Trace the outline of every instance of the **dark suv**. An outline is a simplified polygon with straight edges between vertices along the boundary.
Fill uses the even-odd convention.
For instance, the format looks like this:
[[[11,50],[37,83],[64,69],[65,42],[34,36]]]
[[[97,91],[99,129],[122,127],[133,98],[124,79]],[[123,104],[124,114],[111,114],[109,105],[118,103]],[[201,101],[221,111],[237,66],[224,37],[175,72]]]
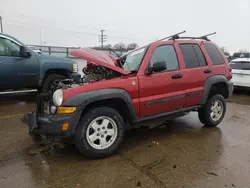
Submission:
[[[82,153],[88,157],[94,158],[105,157],[113,154],[117,151],[123,140],[125,131],[140,122],[162,117],[169,119],[173,119],[191,111],[197,111],[200,121],[206,126],[211,127],[215,127],[223,120],[226,110],[226,101],[232,93],[233,89],[233,84],[229,81],[232,77],[230,68],[227,60],[223,53],[217,45],[207,39],[207,37],[185,37],[183,41],[179,35],[174,35],[165,40],[157,41],[145,46],[132,51],[117,59],[113,58],[107,54],[89,48],[79,49],[72,51],[72,55],[87,60],[88,64],[84,71],[89,75],[102,75],[98,79],[72,87],[68,85],[57,89],[51,98],[51,109],[50,113],[44,112],[43,95],[37,102],[37,109],[32,113],[25,114],[23,120],[29,127],[30,133],[48,135],[69,137],[73,138],[73,142]]]

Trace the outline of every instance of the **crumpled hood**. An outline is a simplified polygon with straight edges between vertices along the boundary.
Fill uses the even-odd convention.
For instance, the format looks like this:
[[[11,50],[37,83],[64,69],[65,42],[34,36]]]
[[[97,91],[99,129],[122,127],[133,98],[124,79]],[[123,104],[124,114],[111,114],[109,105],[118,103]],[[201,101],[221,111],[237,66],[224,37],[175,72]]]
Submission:
[[[115,58],[108,54],[104,53],[104,52],[89,48],[82,48],[80,49],[73,49],[70,54],[73,56],[86,60],[91,63],[93,64],[97,64],[115,71],[120,73],[124,75],[127,75],[131,73],[132,72],[123,69],[115,65],[117,64]]]

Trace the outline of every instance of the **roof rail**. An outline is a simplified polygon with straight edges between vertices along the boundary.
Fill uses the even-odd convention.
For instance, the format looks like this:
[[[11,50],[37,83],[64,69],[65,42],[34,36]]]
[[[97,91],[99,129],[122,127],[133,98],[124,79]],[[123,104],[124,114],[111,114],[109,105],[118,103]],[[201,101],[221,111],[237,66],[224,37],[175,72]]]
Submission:
[[[177,36],[179,37],[174,37],[174,36],[168,40],[184,39],[199,39],[209,41],[211,40],[206,37],[216,34],[216,32],[212,32],[214,33],[209,33],[209,34],[198,37],[181,37]]]

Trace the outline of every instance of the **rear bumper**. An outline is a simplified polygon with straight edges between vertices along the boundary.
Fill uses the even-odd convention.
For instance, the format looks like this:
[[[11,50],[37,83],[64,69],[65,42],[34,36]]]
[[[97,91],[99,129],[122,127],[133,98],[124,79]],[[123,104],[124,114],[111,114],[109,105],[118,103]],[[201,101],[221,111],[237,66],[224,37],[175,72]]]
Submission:
[[[234,86],[243,87],[250,87],[250,71],[248,70],[241,70],[233,69],[232,75],[232,79],[231,80],[234,84]]]
[[[243,87],[245,87],[250,88],[250,82],[247,82],[243,80],[239,81],[240,80],[235,80],[234,82],[233,80],[234,86]]]

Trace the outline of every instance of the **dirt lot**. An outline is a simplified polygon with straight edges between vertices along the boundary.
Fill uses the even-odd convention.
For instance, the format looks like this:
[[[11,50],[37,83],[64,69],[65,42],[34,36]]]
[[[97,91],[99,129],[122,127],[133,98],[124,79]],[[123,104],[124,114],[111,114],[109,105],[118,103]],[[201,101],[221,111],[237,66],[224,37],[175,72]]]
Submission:
[[[225,118],[218,128],[209,129],[203,128],[197,117],[196,112],[175,120],[171,128],[167,127],[163,127],[150,130],[134,130],[128,133],[125,141],[119,154],[109,158],[101,160],[86,160],[73,146],[60,144],[60,142],[55,145],[51,143],[35,143],[28,134],[28,130],[26,126],[22,124],[20,119],[24,112],[31,111],[35,106],[34,102],[35,100],[35,95],[17,96],[1,96],[0,113],[0,188],[23,188],[68,187],[66,188],[118,187],[122,188],[145,187],[153,188],[158,187],[183,187],[187,188],[228,187],[250,187],[250,149],[250,121],[247,117],[250,113],[250,95],[237,94],[233,96],[228,104],[228,110]]]

